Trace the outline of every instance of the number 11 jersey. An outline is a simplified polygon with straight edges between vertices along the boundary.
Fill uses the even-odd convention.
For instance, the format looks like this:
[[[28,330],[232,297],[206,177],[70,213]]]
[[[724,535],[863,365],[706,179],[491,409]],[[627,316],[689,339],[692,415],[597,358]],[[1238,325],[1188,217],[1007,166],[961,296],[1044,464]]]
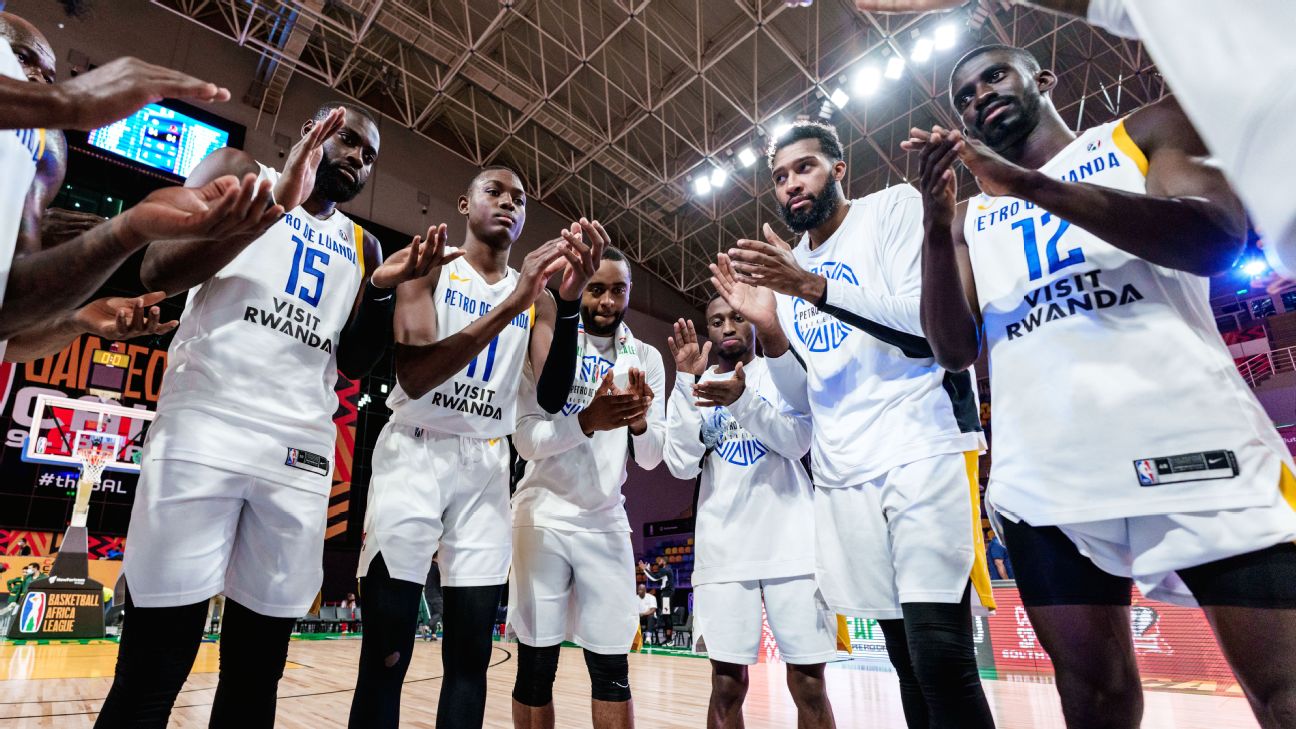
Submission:
[[[392,422],[447,434],[486,439],[500,438],[512,434],[515,428],[517,395],[535,316],[535,305],[518,315],[462,370],[419,399],[411,399],[398,383],[386,402],[393,412]],[[519,280],[519,274],[511,268],[494,284],[488,283],[462,256],[443,266],[433,294],[437,318],[437,337],[444,339],[463,329],[501,304],[511,295]]]
[[[191,290],[170,351],[158,407],[159,419],[150,434],[145,457],[187,460],[326,492],[331,487],[331,460],[334,452],[338,339],[351,314],[364,275],[363,230],[337,209],[324,221],[298,207],[290,211],[210,279]],[[261,178],[276,182],[280,173],[262,165]]]

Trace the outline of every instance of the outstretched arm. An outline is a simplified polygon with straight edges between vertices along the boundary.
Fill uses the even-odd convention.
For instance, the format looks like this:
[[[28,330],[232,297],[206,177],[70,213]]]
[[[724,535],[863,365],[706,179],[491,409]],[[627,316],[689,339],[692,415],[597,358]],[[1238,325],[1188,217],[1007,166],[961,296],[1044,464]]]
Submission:
[[[67,312],[88,299],[129,255],[154,239],[259,234],[283,213],[281,207],[269,205],[269,185],[258,185],[256,177],[248,175],[242,182],[230,175],[195,189],[171,187],[156,190],[134,207],[64,245],[15,259],[11,270],[6,297],[0,309],[0,339],[7,339],[19,332]]]
[[[161,336],[178,327],[178,321],[163,321],[157,304],[165,298],[161,291],[133,298],[109,297],[96,300],[79,309],[52,322],[21,332],[8,342],[4,352],[4,360],[10,362],[27,362],[56,354],[82,334],[93,334],[110,341],[126,340],[149,335]]]

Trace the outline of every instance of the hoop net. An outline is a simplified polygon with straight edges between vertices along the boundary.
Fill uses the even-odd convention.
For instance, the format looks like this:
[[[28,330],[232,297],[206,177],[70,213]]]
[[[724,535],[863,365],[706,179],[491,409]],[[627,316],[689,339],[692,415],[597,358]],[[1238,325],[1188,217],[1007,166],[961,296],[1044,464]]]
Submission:
[[[76,456],[82,465],[80,480],[93,484],[98,484],[106,467],[114,455],[114,450],[94,446],[76,450]]]

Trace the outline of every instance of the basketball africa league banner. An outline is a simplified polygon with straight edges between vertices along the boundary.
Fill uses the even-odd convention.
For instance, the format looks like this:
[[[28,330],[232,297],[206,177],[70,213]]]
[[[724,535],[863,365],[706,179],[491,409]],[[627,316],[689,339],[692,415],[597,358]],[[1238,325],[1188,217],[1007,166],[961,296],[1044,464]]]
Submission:
[[[5,437],[0,453],[0,529],[26,529],[62,533],[70,519],[78,475],[76,466],[25,462],[22,457],[24,440],[30,433],[37,397],[100,400],[91,392],[102,389],[104,354],[112,344],[87,334],[54,355],[25,364],[0,363],[0,427]],[[339,404],[334,416],[336,429],[334,481],[330,497],[328,537],[333,538],[347,532],[360,382],[340,376],[335,386]],[[119,367],[112,389],[120,393],[119,402],[129,408],[156,409],[167,361],[166,347],[135,343],[119,343],[110,361]],[[139,474],[111,469],[105,472],[91,499],[88,525],[91,545],[102,536],[125,536]],[[40,604],[35,597],[30,607],[32,617],[61,605]],[[137,452],[142,444],[129,444]]]

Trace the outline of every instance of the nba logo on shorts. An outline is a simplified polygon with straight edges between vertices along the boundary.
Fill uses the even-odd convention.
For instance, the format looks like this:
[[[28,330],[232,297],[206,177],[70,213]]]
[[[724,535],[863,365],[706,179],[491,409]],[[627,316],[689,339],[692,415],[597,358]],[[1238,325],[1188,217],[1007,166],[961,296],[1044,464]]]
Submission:
[[[298,449],[289,448],[287,452],[287,458],[285,464],[290,466],[295,464],[298,460]]]
[[[1159,483],[1156,466],[1153,460],[1149,459],[1143,459],[1135,462],[1136,469],[1140,484],[1146,486],[1155,485]]]
[[[38,632],[43,621],[46,608],[46,592],[28,592],[24,600],[20,617],[20,631],[26,633]]]

